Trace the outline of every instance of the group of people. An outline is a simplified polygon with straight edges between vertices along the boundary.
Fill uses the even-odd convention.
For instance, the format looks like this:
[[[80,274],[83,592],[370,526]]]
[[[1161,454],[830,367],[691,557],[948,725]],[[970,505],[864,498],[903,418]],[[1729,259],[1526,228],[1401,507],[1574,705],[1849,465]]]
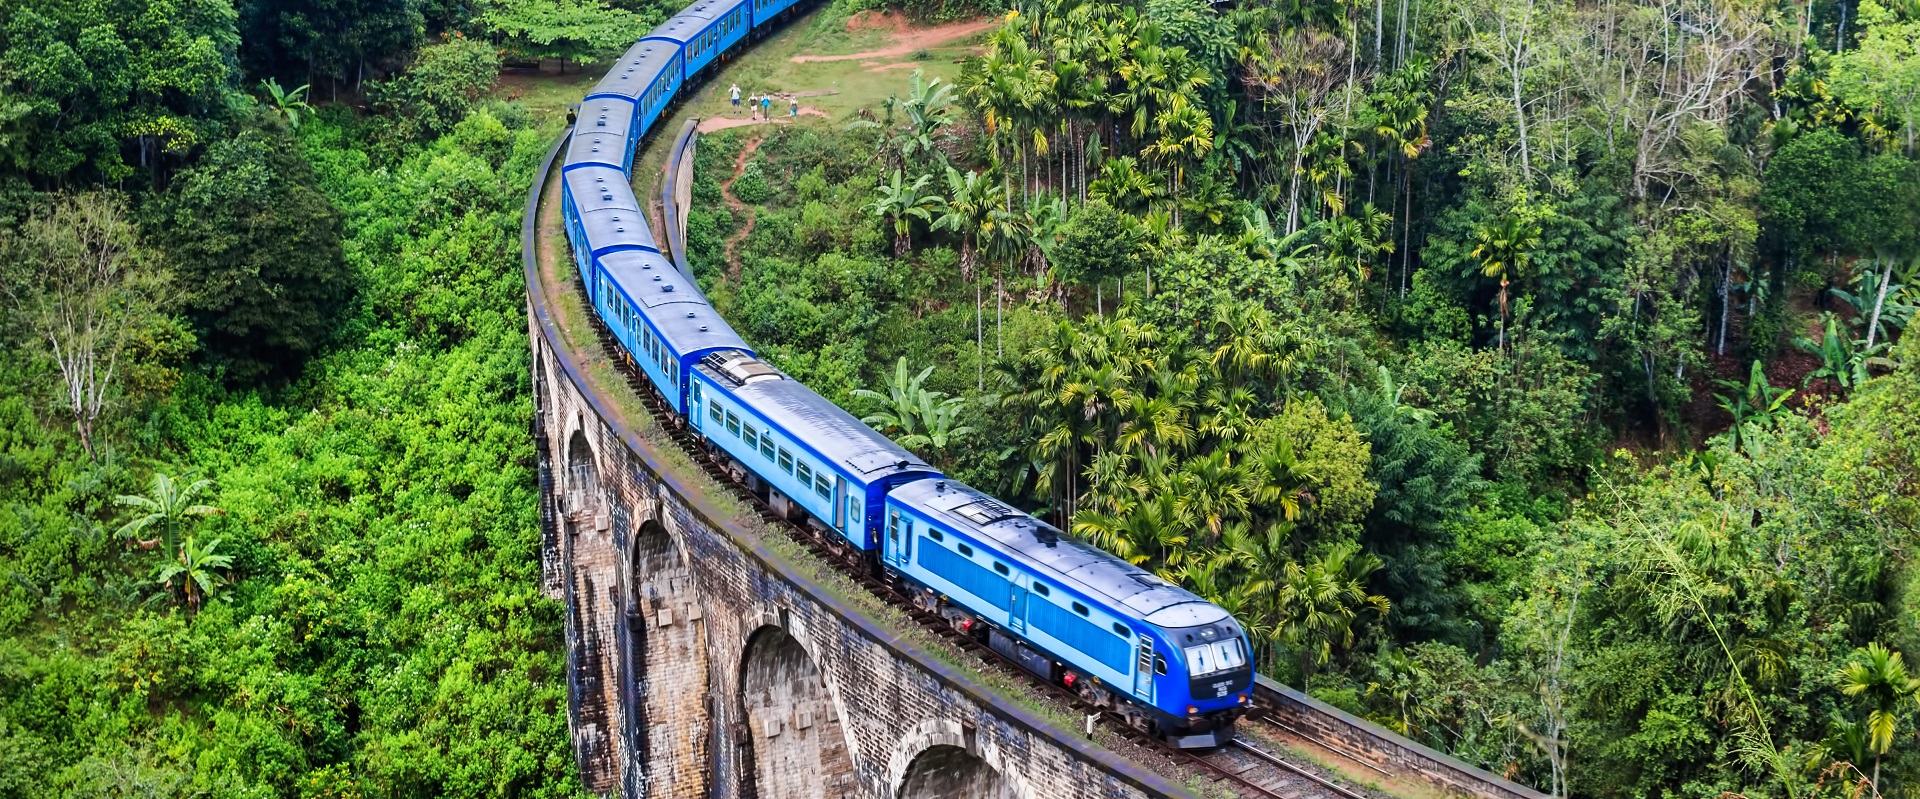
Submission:
[[[774,93],[770,92],[760,95],[748,95],[747,102],[750,120],[759,117],[771,122],[772,106]],[[742,89],[735,83],[730,87],[729,92],[732,106],[737,110],[742,104]],[[798,96],[790,93],[784,95],[788,102],[790,118],[797,118],[799,111]]]

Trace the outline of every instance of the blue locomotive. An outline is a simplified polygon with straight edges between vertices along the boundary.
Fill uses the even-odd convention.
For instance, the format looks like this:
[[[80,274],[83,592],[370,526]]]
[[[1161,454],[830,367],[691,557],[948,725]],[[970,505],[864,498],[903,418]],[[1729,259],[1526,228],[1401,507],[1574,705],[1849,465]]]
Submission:
[[[956,481],[761,359],[714,310],[698,286],[662,253],[630,184],[633,152],[690,80],[744,42],[776,27],[798,0],[700,0],[633,45],[582,101],[562,165],[563,217],[587,301],[663,401],[733,475],[786,517],[809,525],[907,591],[914,602],[1048,681],[1076,690],[1083,698],[1183,747],[1221,746],[1231,735],[1233,722],[1250,707],[1253,669],[1247,634],[1224,609]]]

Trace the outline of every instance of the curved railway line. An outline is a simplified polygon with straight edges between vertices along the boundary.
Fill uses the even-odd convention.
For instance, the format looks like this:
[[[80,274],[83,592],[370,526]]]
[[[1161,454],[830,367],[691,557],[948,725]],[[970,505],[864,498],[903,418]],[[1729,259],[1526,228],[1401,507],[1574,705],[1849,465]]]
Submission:
[[[739,500],[749,505],[766,525],[775,528],[875,596],[904,611],[917,624],[969,658],[1027,685],[1032,691],[1093,720],[1112,734],[1184,771],[1247,799],[1369,799],[1380,794],[1338,784],[1316,770],[1285,759],[1257,743],[1237,738],[1225,747],[1199,752],[1180,749],[1127,725],[1120,715],[1093,707],[1072,691],[1043,680],[999,654],[977,637],[955,628],[948,619],[915,606],[897,586],[875,577],[859,553],[838,543],[834,536],[781,516],[710,453],[660,398],[654,384],[629,361],[613,332],[597,314],[583,314],[605,359],[683,453],[715,482],[728,487]],[[661,181],[662,216],[674,219],[673,188],[688,180],[681,172],[693,159],[679,157],[695,129],[688,123],[671,140],[662,138],[650,144],[669,148],[666,174]],[[542,224],[535,246],[543,252],[540,262],[568,263],[564,233]],[[1260,723],[1273,698],[1256,686],[1256,708],[1242,723]],[[557,275],[543,267],[542,281],[571,280],[570,290],[584,294],[585,287],[572,269]],[[542,212],[558,201],[553,186],[542,192]],[[685,268],[683,248],[675,240],[670,250],[677,267]],[[676,239],[678,230],[669,222],[668,229]],[[549,283],[549,294],[563,286]]]

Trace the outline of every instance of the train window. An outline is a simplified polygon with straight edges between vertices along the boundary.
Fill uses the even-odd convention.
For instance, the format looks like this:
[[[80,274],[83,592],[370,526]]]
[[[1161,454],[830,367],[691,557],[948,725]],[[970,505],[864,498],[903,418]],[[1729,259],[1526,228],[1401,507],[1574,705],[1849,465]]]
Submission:
[[[1081,616],[1089,616],[1089,611],[1086,606],[1078,602],[1072,602],[1072,609]]]
[[[756,446],[759,439],[758,429],[750,422],[743,425],[744,429],[743,438],[747,440],[750,445]]]
[[[777,466],[782,472],[792,473],[794,470],[794,461],[792,455],[788,450],[781,448],[778,452]]]
[[[796,461],[794,472],[796,477],[804,487],[812,484],[812,472],[811,468],[807,463]]]
[[[1034,583],[1032,587],[1033,592],[1041,596],[1046,596],[1050,595],[1050,589],[1047,585],[1039,583]]]
[[[889,536],[892,540],[897,542],[899,537],[899,515],[897,511],[889,512],[888,526]]]
[[[996,562],[994,565],[994,570],[1003,575],[1010,575],[1010,570],[1005,564]]]
[[[729,410],[726,414],[725,426],[730,434],[739,435],[741,431],[740,422],[739,418]]]
[[[944,536],[942,532],[936,529],[930,529],[929,533],[934,541],[944,541]]]
[[[968,545],[964,543],[961,543],[956,546],[960,554],[966,556],[972,556],[974,553],[973,549]]]
[[[715,401],[709,401],[709,415],[712,420],[717,423],[723,422],[724,417],[722,407]]]
[[[1156,674],[1163,675],[1167,675],[1167,663],[1164,657],[1155,656],[1154,670]]]
[[[1123,624],[1117,622],[1112,625],[1114,633],[1123,639],[1131,637],[1131,630]]]
[[[815,490],[818,495],[825,499],[831,499],[832,494],[831,485],[825,472],[816,474],[815,480]]]
[[[760,442],[760,451],[762,456],[770,461],[775,458],[775,451],[776,447],[770,434],[762,435]]]

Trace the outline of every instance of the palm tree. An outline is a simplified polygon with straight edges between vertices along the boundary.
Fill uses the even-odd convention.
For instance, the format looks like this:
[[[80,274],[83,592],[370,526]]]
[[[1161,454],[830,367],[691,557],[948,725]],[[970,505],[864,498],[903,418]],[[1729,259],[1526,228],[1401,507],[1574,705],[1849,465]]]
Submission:
[[[271,108],[287,120],[289,127],[296,130],[299,126],[302,112],[311,113],[313,108],[304,100],[310,85],[302,85],[291,90],[285,90],[278,84],[276,79],[268,78],[260,82],[262,89],[267,93]]]
[[[972,281],[980,250],[994,245],[997,237],[1010,221],[1004,209],[1005,199],[1004,189],[991,180],[970,169],[964,175],[949,165],[945,171],[947,194],[931,207],[937,216],[932,224],[935,229],[953,231],[961,236],[960,266],[965,280]]]
[[[1367,594],[1363,583],[1366,577],[1383,566],[1376,557],[1361,552],[1357,543],[1343,542],[1304,564],[1287,559],[1277,575],[1256,572],[1255,581],[1266,598],[1273,622],[1273,644],[1291,646],[1299,660],[1303,683],[1310,681],[1314,668],[1327,662],[1336,650],[1351,647],[1355,637],[1355,624],[1362,612],[1372,611],[1383,618],[1391,606],[1385,597]],[[1270,565],[1278,541],[1254,539],[1256,560]],[[1268,538],[1279,535],[1270,531]]]
[[[183,487],[170,475],[158,471],[153,475],[148,496],[120,495],[115,498],[118,504],[135,508],[137,515],[119,528],[115,535],[130,538],[155,525],[160,525],[162,534],[159,540],[138,542],[142,548],[149,548],[160,543],[168,560],[178,559],[180,537],[189,519],[225,513],[220,508],[194,503],[194,498],[212,486],[212,481],[207,479],[194,480]]]
[[[1073,532],[1106,551],[1131,563],[1148,567],[1157,572],[1175,573],[1182,564],[1189,540],[1186,534],[1192,518],[1181,506],[1178,498],[1169,490],[1152,491],[1146,499],[1126,504],[1117,515],[1086,510],[1074,515]]]
[[[216,552],[223,539],[215,539],[203,547],[199,546],[195,538],[189,535],[177,560],[160,564],[156,572],[156,581],[171,591],[174,578],[181,577],[190,615],[197,613],[203,600],[224,584],[224,579],[214,570],[231,568],[232,556]]]
[[[1900,653],[1891,651],[1874,642],[1855,652],[1856,659],[1846,665],[1838,675],[1841,690],[1846,696],[1865,698],[1870,708],[1866,724],[1869,747],[1874,755],[1873,780],[1877,797],[1881,759],[1890,751],[1903,708],[1914,704],[1920,697],[1920,679],[1909,675]]]
[[[886,218],[891,222],[894,232],[894,251],[897,258],[912,252],[911,231],[913,220],[931,222],[933,210],[941,204],[941,197],[924,191],[931,180],[931,175],[921,175],[910,183],[905,181],[902,170],[895,169],[890,182],[879,187],[879,196],[866,207],[874,216]]]
[[[1513,273],[1529,261],[1532,249],[1540,243],[1540,231],[1539,226],[1528,221],[1516,209],[1492,223],[1480,226],[1474,231],[1476,245],[1470,254],[1481,259],[1483,276],[1499,279],[1498,301],[1501,315],[1499,346],[1504,351],[1510,280]]]

